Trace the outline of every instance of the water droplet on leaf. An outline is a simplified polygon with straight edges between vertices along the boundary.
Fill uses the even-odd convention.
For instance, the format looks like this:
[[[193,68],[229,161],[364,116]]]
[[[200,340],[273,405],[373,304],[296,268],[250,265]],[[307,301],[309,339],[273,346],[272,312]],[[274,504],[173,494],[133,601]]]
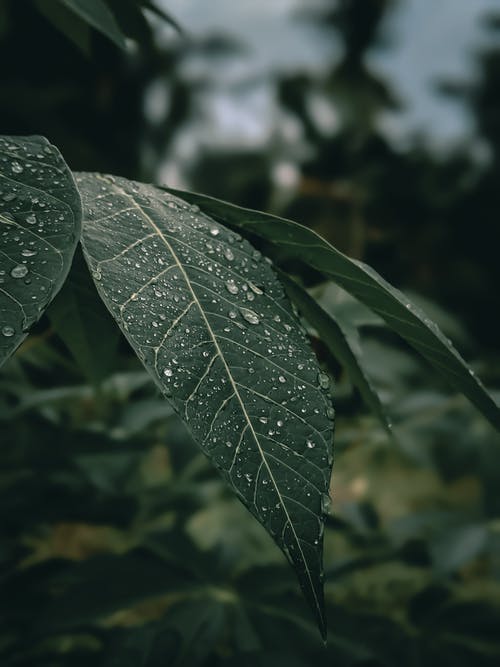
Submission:
[[[240,308],[240,311],[244,319],[251,324],[255,325],[260,323],[258,322],[260,322],[258,315],[253,311],[249,309],[244,308]]]
[[[22,278],[26,276],[28,272],[28,268],[24,265],[21,264],[17,265],[11,270],[10,275],[14,278]]]

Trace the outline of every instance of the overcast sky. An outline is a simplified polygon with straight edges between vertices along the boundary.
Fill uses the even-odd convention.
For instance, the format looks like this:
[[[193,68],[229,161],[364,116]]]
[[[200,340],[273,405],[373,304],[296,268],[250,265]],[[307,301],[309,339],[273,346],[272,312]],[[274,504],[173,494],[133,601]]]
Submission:
[[[432,86],[439,80],[474,78],[472,53],[489,38],[481,19],[487,11],[500,10],[500,0],[401,0],[401,4],[384,27],[385,34],[391,38],[390,49],[371,54],[370,65],[388,79],[406,107],[402,113],[387,119],[384,128],[395,137],[405,137],[418,130],[427,135],[431,143],[445,146],[462,138],[473,131],[470,118],[459,104],[439,95]],[[334,55],[340,55],[339,43],[329,36],[322,40],[318,34],[311,35],[311,27],[293,17],[293,10],[314,4],[318,0],[162,0],[165,7],[192,32],[201,34],[215,30],[239,37],[249,46],[250,56],[231,62],[232,72],[225,74],[237,79],[251,74],[301,68],[319,71]],[[221,95],[214,113],[220,115],[217,122],[232,124],[228,131],[237,133],[240,120],[251,135],[256,132],[257,117],[252,119],[251,103],[235,100],[231,110],[231,97]],[[255,104],[255,113],[260,116],[268,103],[262,94]]]

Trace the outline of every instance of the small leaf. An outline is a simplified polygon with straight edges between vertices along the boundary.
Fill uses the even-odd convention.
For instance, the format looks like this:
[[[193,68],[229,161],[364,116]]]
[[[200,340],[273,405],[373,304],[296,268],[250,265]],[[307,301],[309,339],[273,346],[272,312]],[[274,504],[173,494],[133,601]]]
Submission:
[[[288,294],[308,321],[316,330],[333,355],[345,368],[354,386],[356,386],[366,404],[380,420],[387,432],[392,437],[392,427],[379,397],[363,367],[358,353],[352,346],[348,336],[340,324],[321,307],[296,281],[289,278],[281,271],[280,276],[286,288]]]
[[[293,565],[322,632],[325,633],[322,582],[322,553],[323,517],[329,485],[332,456],[333,409],[327,393],[329,379],[319,372],[316,360],[278,280],[263,257],[249,243],[175,197],[159,189],[117,178],[82,173],[77,177],[85,205],[85,221],[82,241],[86,258],[102,298],[157,384],[189,427],[195,439],[229,485],[274,538]]]
[[[80,232],[81,216],[81,203],[72,175],[57,149],[41,137],[0,137],[0,303],[0,366],[11,355],[27,335],[27,331],[43,314],[47,306],[61,287],[69,270]]]
[[[126,44],[125,37],[121,31],[112,12],[103,0],[58,0],[90,25],[107,37],[123,50],[126,50]]]
[[[204,195],[167,188],[164,189],[201,208],[205,213],[223,224],[260,236],[286,252],[289,259],[296,258],[322,273],[369,307],[386,321],[389,327],[399,334],[423,356],[455,389],[461,392],[478,408],[494,427],[500,430],[500,410],[481,382],[472,371],[451,343],[434,323],[402,293],[391,285],[369,266],[345,255],[312,230],[290,220],[233,205]]]

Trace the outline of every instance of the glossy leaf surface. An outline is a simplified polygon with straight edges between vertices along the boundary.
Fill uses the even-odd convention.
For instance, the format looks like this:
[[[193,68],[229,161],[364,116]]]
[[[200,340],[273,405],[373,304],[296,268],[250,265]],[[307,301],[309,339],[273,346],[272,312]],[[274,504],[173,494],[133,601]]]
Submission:
[[[283,288],[267,262],[249,243],[177,198],[155,187],[93,174],[79,174],[76,179],[83,197],[85,221],[82,238],[84,253],[101,296],[131,344],[158,385],[190,429],[196,441],[242,501],[271,534],[294,567],[323,634],[325,633],[322,582],[322,551],[323,517],[329,503],[328,494],[332,456],[333,409],[328,395],[329,379],[320,369]]]
[[[62,286],[70,267],[80,231],[81,219],[81,209],[80,198],[71,173],[57,149],[42,137],[0,137],[0,365],[12,354],[26,336],[28,330],[41,316],[49,303]]]

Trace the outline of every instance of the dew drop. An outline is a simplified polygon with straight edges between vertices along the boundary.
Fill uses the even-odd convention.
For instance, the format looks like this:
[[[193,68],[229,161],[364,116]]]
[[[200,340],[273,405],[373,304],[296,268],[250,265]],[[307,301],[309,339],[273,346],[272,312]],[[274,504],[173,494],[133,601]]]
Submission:
[[[307,439],[306,441],[306,445],[308,449],[313,449],[315,447],[315,443],[311,439]]]
[[[2,328],[2,332],[3,336],[8,337],[10,337],[14,335],[15,331],[13,327],[9,326],[5,326]]]
[[[228,292],[234,295],[238,293],[239,289],[234,280],[231,279],[226,282],[226,288]]]
[[[244,319],[249,323],[255,325],[259,324],[260,321],[258,315],[253,311],[249,309],[244,308],[240,308],[240,311]]]
[[[173,372],[171,368],[166,368],[164,371],[164,375],[167,377],[171,377],[173,376]]]
[[[20,163],[16,161],[14,161],[11,166],[12,172],[19,174],[23,172],[25,170],[24,169]]]
[[[322,494],[321,499],[321,510],[323,514],[328,514],[330,509],[331,504],[331,500],[330,496],[326,494]]]
[[[260,416],[262,417],[259,417],[259,421],[264,424],[267,424],[268,420],[268,418],[264,416]]]
[[[28,272],[28,268],[24,265],[21,264],[17,265],[11,270],[10,275],[14,278],[22,278],[26,276]]]
[[[232,319],[236,319],[237,317],[237,312],[234,310],[230,310],[228,313],[229,318]]]
[[[280,375],[278,378],[278,379],[280,383],[284,383],[286,382],[286,378],[284,376]]]
[[[224,255],[227,260],[230,261],[234,260],[234,254],[230,248],[226,247],[224,250]]]
[[[37,223],[37,220],[35,214],[31,213],[26,218],[26,222],[31,225],[33,225]]]
[[[38,251],[26,248],[22,250],[21,255],[24,257],[31,257],[36,255]]]
[[[261,288],[254,284],[250,281],[248,281],[248,285],[252,291],[253,292],[258,295],[262,295],[263,294],[263,290]]]
[[[219,235],[220,231],[219,228],[215,227],[211,227],[213,228],[210,228],[210,234],[215,237]]]
[[[328,389],[330,385],[330,380],[329,376],[325,373],[321,371],[318,375],[318,379],[319,385],[322,389]]]

